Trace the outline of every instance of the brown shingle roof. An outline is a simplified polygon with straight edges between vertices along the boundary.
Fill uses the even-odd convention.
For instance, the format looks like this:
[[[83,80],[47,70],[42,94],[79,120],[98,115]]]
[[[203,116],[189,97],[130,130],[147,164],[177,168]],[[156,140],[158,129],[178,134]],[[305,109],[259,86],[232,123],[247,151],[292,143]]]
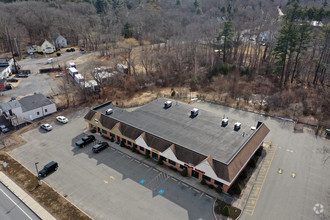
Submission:
[[[95,114],[97,112],[92,110],[91,110],[85,115],[84,119],[89,120],[91,120]]]
[[[206,157],[208,157],[203,155],[178,145],[175,145],[175,150],[174,152],[177,158],[182,161],[188,163],[193,164],[194,166],[198,164],[206,158]]]
[[[122,134],[127,137],[133,140],[137,139],[143,132],[144,131],[142,131],[124,123],[120,122],[119,129]]]
[[[118,124],[118,121],[112,118],[105,116],[107,115],[101,114],[100,119],[101,124],[106,128],[110,129],[109,130],[113,128],[116,124],[117,122]]]
[[[230,182],[231,182],[242,167],[253,153],[258,147],[259,145],[264,139],[269,132],[270,131],[266,125],[262,124],[258,129],[252,138],[248,141],[244,147],[236,156],[231,162],[228,167],[228,174]]]
[[[161,152],[165,151],[166,149],[170,147],[172,143],[170,142],[153,135],[145,132],[143,137],[145,141],[148,146],[157,150]]]

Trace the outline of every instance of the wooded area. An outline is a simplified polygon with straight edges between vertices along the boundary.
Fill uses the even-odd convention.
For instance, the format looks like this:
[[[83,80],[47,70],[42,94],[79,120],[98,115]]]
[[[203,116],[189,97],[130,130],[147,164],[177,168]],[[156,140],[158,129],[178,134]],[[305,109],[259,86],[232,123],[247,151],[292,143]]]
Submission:
[[[185,87],[201,93],[211,93],[226,94],[228,99],[245,102],[249,102],[253,96],[258,95],[260,103],[267,103],[259,106],[265,111],[279,111],[285,109],[295,109],[290,112],[283,112],[285,116],[313,115],[322,121],[330,120],[327,113],[330,108],[329,73],[330,42],[329,9],[327,0],[200,0],[105,0],[67,1],[63,0],[49,1],[15,1],[5,0],[0,3],[0,51],[6,52],[10,49],[5,28],[8,27],[12,38],[16,38],[20,50],[42,39],[52,39],[55,34],[59,33],[67,38],[70,45],[84,47],[90,51],[101,51],[102,55],[111,59],[120,57],[129,68],[129,75],[123,83],[115,86],[127,89],[129,93],[133,93],[152,83],[160,87]],[[134,45],[120,49],[117,43],[125,38],[135,38],[139,46]],[[135,53],[138,47],[139,53]]]

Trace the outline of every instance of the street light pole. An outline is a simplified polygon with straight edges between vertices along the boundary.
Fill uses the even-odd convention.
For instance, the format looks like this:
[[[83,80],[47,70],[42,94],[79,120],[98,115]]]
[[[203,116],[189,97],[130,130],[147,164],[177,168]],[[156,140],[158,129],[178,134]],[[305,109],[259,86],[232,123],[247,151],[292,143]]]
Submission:
[[[35,162],[35,165],[37,173],[37,174],[38,181],[39,187],[42,183],[40,179],[38,168],[37,166],[39,162]]]

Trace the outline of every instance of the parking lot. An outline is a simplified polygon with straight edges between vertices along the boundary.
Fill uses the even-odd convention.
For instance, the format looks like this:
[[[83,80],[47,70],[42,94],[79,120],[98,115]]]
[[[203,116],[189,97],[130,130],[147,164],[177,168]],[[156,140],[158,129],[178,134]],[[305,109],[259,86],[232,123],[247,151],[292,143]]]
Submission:
[[[87,110],[75,112],[68,116],[69,123],[64,125],[55,122],[51,123],[53,127],[52,131],[48,133],[36,128],[22,135],[28,143],[9,152],[12,156],[33,172],[35,172],[35,162],[39,162],[39,169],[48,162],[53,160],[59,163],[59,169],[44,179],[52,187],[88,214],[95,219],[213,219],[213,210],[214,199],[195,189],[144,163],[125,154],[126,149],[118,148],[115,143],[110,143],[110,147],[97,154],[92,153],[91,148],[92,144],[80,149],[76,148],[74,144],[83,134],[86,129],[86,124],[83,119]],[[99,141],[105,139],[96,135]]]

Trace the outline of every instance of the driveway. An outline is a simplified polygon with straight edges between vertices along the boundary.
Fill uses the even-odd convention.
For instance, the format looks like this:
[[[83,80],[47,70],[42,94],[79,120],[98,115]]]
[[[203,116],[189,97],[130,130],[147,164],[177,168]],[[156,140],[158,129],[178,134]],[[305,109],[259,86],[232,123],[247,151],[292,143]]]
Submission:
[[[329,140],[315,136],[312,132],[294,132],[294,124],[290,122],[263,116],[259,114],[245,112],[222,106],[221,106],[201,102],[192,104],[203,111],[204,110],[212,111],[222,116],[229,117],[229,121],[238,121],[242,123],[242,126],[256,126],[257,121],[261,120],[270,128],[270,132],[266,138],[267,141],[272,143],[272,148],[269,152],[269,158],[264,162],[264,166],[259,175],[256,182],[244,211],[240,219],[248,220],[259,219],[275,220],[280,219],[330,219],[330,159],[326,160],[329,156],[330,148]]]
[[[53,127],[52,131],[47,133],[36,128],[22,135],[28,143],[9,152],[13,157],[33,172],[35,172],[34,162],[39,162],[41,170],[43,165],[52,160],[59,162],[59,169],[54,173],[44,179],[51,186],[88,214],[95,219],[213,219],[213,209],[214,199],[204,194],[152,167],[127,155],[121,151],[111,147],[97,154],[92,153],[91,148],[92,144],[80,149],[75,148],[74,144],[82,135],[87,126],[83,119],[86,111],[78,111],[68,116],[70,121],[65,126],[56,122],[51,123]],[[102,137],[96,136],[99,141],[105,141]],[[109,144],[114,147],[114,142]]]

